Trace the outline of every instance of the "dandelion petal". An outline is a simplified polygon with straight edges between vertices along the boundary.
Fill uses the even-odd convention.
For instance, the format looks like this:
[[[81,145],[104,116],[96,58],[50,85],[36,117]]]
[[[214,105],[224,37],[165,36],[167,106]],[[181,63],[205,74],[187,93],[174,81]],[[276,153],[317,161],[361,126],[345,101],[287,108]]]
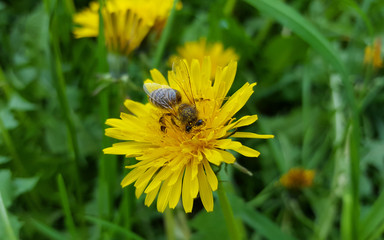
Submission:
[[[204,174],[204,170],[202,165],[199,165],[198,178],[199,180],[200,196],[204,207],[208,212],[213,211],[213,198],[212,191],[208,183],[206,175]]]

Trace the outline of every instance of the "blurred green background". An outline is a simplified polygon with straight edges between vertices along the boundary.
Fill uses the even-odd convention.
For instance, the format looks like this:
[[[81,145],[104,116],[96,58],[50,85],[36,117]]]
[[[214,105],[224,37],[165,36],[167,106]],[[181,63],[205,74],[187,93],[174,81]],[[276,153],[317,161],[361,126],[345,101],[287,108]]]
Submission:
[[[384,31],[384,2],[380,0],[305,1],[251,0],[183,1],[183,9],[174,12],[174,20],[169,22],[170,33],[166,35],[149,34],[137,50],[132,53],[124,64],[127,75],[109,76],[106,48],[100,39],[74,39],[72,15],[87,6],[89,1],[54,0],[36,1],[19,0],[0,2],[0,239],[230,239],[218,201],[213,213],[207,213],[197,200],[192,214],[186,215],[180,208],[171,213],[173,220],[170,231],[166,231],[163,214],[158,213],[155,206],[145,207],[142,198],[135,200],[132,185],[122,190],[119,184],[126,172],[123,165],[132,164],[135,160],[103,155],[101,150],[114,142],[104,136],[105,119],[119,116],[124,98],[147,101],[141,85],[155,65],[164,75],[169,68],[166,60],[185,42],[198,40],[203,37],[212,42],[218,41],[235,50],[240,56],[236,79],[231,91],[235,91],[246,82],[258,82],[254,94],[246,106],[238,115],[259,114],[259,120],[246,130],[276,136],[273,140],[244,140],[244,144],[259,150],[262,155],[256,159],[238,156],[238,162],[252,172],[253,176],[246,175],[230,166],[223,167],[221,171],[230,201],[244,239],[380,239],[384,237],[384,120],[383,68],[364,61],[365,48],[377,42],[381,44]],[[307,189],[289,190],[279,184],[279,178],[290,169],[298,166],[316,171],[313,185]]]

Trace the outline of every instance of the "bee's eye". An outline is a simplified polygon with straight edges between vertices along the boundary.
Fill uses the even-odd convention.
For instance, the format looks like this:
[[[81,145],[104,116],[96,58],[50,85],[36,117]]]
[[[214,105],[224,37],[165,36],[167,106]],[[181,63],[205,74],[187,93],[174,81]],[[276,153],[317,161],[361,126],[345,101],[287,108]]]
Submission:
[[[203,124],[203,120],[201,119],[199,119],[195,124],[195,126],[201,126]]]
[[[191,126],[187,125],[185,130],[187,131],[185,132],[190,132],[192,128]]]

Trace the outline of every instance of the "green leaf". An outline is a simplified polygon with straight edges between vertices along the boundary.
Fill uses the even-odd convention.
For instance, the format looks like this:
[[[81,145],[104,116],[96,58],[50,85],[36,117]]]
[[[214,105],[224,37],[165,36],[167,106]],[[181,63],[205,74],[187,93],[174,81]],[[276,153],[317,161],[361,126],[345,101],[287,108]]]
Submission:
[[[263,57],[266,61],[265,65],[272,71],[277,73],[281,72],[288,67],[294,65],[298,59],[304,58],[305,54],[305,50],[308,45],[302,40],[296,36],[277,36],[268,41],[267,45],[263,51]]]
[[[13,184],[13,188],[14,194],[13,192],[14,197],[16,197],[20,195],[33,189],[36,185],[39,179],[39,177],[34,177],[30,178],[18,178],[14,179]]]
[[[5,207],[6,208],[10,207],[12,203],[14,197],[13,196],[12,186],[11,179],[11,171],[8,169],[2,169],[4,170],[0,170],[0,192],[2,195],[3,203]]]
[[[11,111],[9,109],[5,108],[0,111],[0,121],[2,121],[6,129],[12,129],[16,128],[19,124],[19,123],[15,118]]]
[[[0,156],[0,164],[3,164],[9,162],[11,158],[7,156]]]
[[[9,107],[10,109],[27,111],[30,110],[34,110],[36,109],[36,105],[29,102],[23,98],[19,95],[17,94],[13,94],[10,99],[9,103]]]
[[[224,220],[224,216],[222,212],[221,208],[217,202],[215,204],[214,211],[209,213],[205,211],[201,211],[198,215],[191,220],[190,223],[193,229],[198,231],[192,236],[192,240],[196,239],[219,239],[224,240],[229,239],[228,231],[226,228],[226,224]]]
[[[5,3],[1,2],[0,3],[0,10],[3,10],[7,7]]]

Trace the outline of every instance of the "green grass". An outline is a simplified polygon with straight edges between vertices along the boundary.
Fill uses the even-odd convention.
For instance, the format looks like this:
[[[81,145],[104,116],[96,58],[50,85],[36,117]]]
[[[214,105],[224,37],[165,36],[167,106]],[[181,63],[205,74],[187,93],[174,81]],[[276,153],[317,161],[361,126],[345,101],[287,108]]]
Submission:
[[[182,1],[183,8],[171,12],[162,34],[150,33],[138,49],[127,57],[111,56],[106,47],[102,26],[98,38],[74,39],[72,32],[72,14],[88,5],[88,1],[31,1],[21,0],[14,3],[0,3],[0,239],[281,239],[382,239],[384,235],[384,180],[384,154],[382,149],[384,145],[383,70],[363,63],[365,47],[377,39],[384,40],[384,3],[378,0],[312,1],[246,0]],[[120,183],[127,172],[124,165],[133,164],[136,160],[102,154],[102,150],[117,141],[104,136],[106,118],[118,118],[126,98],[142,102],[147,101],[141,85],[155,66],[164,74],[169,70],[168,57],[176,52],[177,47],[206,36],[209,41],[220,41],[227,47],[233,47],[240,57],[236,77],[231,93],[247,82],[258,82],[254,94],[237,116],[259,114],[259,121],[246,129],[253,132],[276,135],[274,139],[263,140],[245,139],[241,143],[262,152],[258,159],[236,156],[239,163],[254,174],[249,176],[230,166],[220,168],[220,188],[214,195],[215,206],[213,213],[207,213],[197,200],[191,214],[185,214],[180,206],[163,214],[157,212],[155,203],[149,208],[145,206],[143,198],[135,199],[133,186],[122,189]],[[279,178],[291,168],[298,166],[316,170],[313,187],[296,191],[287,190],[279,184]]]

